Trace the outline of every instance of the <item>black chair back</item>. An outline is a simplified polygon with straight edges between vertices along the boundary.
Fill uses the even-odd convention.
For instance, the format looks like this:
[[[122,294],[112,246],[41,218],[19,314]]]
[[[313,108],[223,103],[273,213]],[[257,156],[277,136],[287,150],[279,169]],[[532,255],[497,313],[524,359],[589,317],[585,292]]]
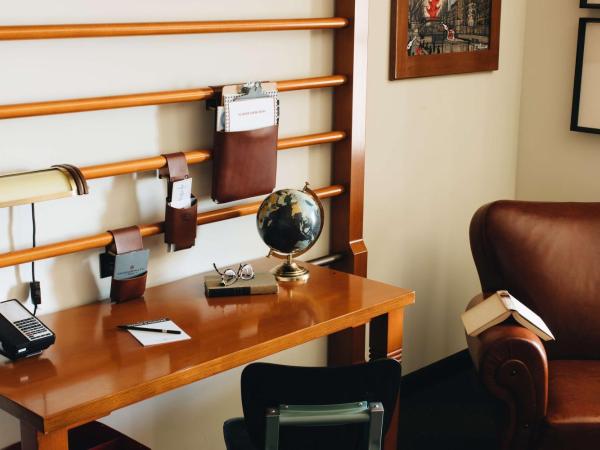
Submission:
[[[244,417],[250,438],[257,449],[265,449],[265,415],[267,408],[277,407],[282,404],[297,405],[322,405],[365,401],[370,402],[381,402],[384,407],[383,434],[387,432],[398,396],[401,373],[401,365],[397,362],[388,358],[368,363],[345,367],[326,368],[318,367],[299,367],[260,363],[251,364],[244,369],[241,380],[242,398]],[[327,449],[362,450],[368,430],[364,424],[321,427],[282,427],[280,433],[280,450],[323,450]]]

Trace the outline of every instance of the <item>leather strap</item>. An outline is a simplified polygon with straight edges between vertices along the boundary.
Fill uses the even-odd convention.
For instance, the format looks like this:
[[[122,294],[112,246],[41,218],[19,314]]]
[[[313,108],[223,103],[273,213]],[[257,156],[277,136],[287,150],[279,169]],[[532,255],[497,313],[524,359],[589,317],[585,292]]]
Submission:
[[[143,249],[143,242],[140,229],[138,226],[133,226],[129,227],[109,231],[113,236],[113,243],[107,246],[107,250],[115,254],[119,254],[126,253]]]
[[[161,155],[166,159],[167,164],[163,168],[159,169],[159,178],[168,178],[169,182],[180,181],[189,178],[189,173],[187,161],[184,153],[180,152],[175,153],[165,154]]]

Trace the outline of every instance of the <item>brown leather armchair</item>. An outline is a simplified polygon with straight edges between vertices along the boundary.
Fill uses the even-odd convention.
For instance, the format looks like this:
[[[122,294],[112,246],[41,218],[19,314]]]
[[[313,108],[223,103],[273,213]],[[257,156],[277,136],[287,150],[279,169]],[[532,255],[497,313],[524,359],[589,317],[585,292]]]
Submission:
[[[505,413],[502,425],[501,449],[548,449],[575,450],[600,448],[600,203],[552,203],[501,201],[481,207],[472,219],[470,230],[471,248],[481,283],[483,293],[472,300],[469,307],[481,301],[486,294],[505,289],[540,315],[555,335],[556,342],[543,342],[527,329],[508,323],[492,327],[475,338],[467,337],[469,349],[480,378],[487,390],[503,404]]]

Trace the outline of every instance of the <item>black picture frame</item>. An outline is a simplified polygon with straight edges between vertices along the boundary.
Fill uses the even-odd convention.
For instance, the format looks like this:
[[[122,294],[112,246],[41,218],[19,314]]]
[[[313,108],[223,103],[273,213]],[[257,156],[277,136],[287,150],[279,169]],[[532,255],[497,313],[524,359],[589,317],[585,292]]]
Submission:
[[[600,134],[600,128],[596,128],[586,127],[579,125],[579,119],[581,103],[581,94],[584,58],[585,53],[586,33],[588,24],[593,23],[600,24],[600,18],[580,18],[579,25],[576,62],[574,86],[573,100],[571,120],[571,131]]]
[[[585,8],[600,9],[600,3],[589,3],[589,0],[580,0],[580,8]]]

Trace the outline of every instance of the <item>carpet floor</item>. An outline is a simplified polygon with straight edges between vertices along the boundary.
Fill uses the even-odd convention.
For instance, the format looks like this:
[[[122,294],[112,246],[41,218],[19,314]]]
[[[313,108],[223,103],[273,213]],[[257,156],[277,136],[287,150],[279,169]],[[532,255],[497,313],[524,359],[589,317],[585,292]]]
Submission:
[[[400,426],[400,450],[496,450],[498,446],[496,423],[496,404],[481,387],[472,368],[454,373],[424,388],[401,391]]]

